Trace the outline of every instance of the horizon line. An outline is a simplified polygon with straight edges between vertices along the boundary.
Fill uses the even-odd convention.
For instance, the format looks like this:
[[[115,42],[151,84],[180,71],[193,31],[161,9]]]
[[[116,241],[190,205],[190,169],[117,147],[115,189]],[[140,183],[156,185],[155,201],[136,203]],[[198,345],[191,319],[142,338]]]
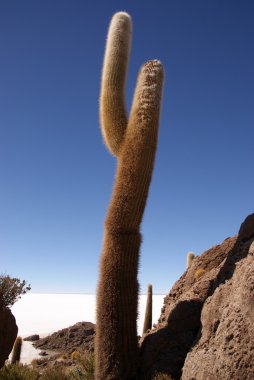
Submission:
[[[83,292],[39,292],[35,292],[31,291],[33,292],[26,293],[26,295],[32,294],[36,294],[55,295],[62,295],[60,294],[67,295],[96,295],[96,291],[95,293]],[[169,293],[164,292],[166,293],[153,293],[153,295],[165,295]],[[141,293],[138,295],[147,295],[147,293]]]

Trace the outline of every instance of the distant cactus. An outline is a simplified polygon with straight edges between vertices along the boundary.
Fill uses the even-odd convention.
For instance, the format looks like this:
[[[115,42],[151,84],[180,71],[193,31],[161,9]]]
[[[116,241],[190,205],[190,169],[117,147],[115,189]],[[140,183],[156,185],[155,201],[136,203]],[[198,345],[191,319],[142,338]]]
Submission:
[[[187,269],[191,266],[192,262],[195,257],[195,254],[191,251],[187,253]]]
[[[22,346],[22,338],[19,336],[18,336],[15,341],[13,348],[12,356],[11,361],[12,364],[19,363],[20,361],[21,352]]]
[[[152,286],[153,285],[149,284],[147,290],[147,298],[145,316],[143,330],[143,334],[147,332],[148,330],[152,328]]]
[[[100,103],[100,116],[102,133],[106,145],[111,153],[117,157],[117,170],[112,197],[105,222],[103,248],[100,265],[100,276],[97,295],[97,316],[95,346],[96,380],[131,379],[136,377],[138,357],[138,345],[136,321],[137,317],[138,289],[137,277],[141,236],[139,230],[147,198],[149,186],[152,174],[156,149],[163,81],[163,68],[159,61],[150,61],[144,64],[139,74],[132,107],[129,119],[125,107],[125,84],[131,40],[131,32],[132,28],[130,16],[124,12],[118,12],[113,17],[109,29],[102,75]]]

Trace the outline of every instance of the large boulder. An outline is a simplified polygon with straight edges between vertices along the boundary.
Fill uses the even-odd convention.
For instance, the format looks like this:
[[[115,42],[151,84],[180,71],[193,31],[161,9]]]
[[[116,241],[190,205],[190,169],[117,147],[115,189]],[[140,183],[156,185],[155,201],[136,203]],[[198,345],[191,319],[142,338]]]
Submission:
[[[1,310],[0,308],[0,368],[3,367],[3,366],[5,362],[8,358],[11,352],[18,333],[18,327],[17,327],[15,318],[11,312],[10,309],[6,308],[2,308]]]
[[[209,332],[214,331],[214,326],[226,326],[229,322],[238,326],[239,322],[235,315],[240,315],[243,330],[237,335],[228,331],[230,345],[235,345],[234,339],[238,339],[236,346],[239,353],[239,368],[244,366],[246,373],[241,372],[241,379],[247,379],[254,378],[253,370],[244,352],[244,347],[253,348],[254,336],[250,321],[253,311],[253,299],[250,294],[254,287],[247,279],[253,269],[253,257],[251,244],[254,239],[254,228],[253,217],[248,217],[241,227],[241,234],[231,238],[227,238],[223,243],[210,249],[194,259],[190,267],[175,284],[169,294],[165,299],[160,319],[151,331],[143,336],[140,342],[140,379],[151,379],[157,371],[169,374],[176,380],[180,379],[183,371],[183,380],[223,379],[238,378],[233,376],[223,377],[228,372],[221,354],[214,355],[218,343],[209,338]],[[240,310],[239,314],[229,313],[227,318],[223,311],[229,311],[228,307],[230,299],[229,294],[236,310]],[[246,268],[246,274],[241,283],[246,287],[239,289],[235,287],[240,284],[239,279],[241,269]],[[213,353],[213,357],[204,356],[199,341],[203,348],[205,339],[207,339],[206,352]],[[202,372],[202,368],[206,369],[210,366],[210,377]],[[236,359],[236,354],[229,356],[228,363]],[[246,347],[245,339],[241,340],[245,332],[246,341],[250,343]],[[212,363],[214,358],[217,363],[216,371]],[[226,355],[225,347],[221,346],[220,350]],[[227,290],[220,290],[227,285]],[[245,308],[243,308],[242,302],[245,302]],[[214,321],[212,315],[218,318]],[[240,294],[246,296],[241,299]],[[199,368],[202,375],[198,374]],[[222,315],[225,320],[221,321]]]

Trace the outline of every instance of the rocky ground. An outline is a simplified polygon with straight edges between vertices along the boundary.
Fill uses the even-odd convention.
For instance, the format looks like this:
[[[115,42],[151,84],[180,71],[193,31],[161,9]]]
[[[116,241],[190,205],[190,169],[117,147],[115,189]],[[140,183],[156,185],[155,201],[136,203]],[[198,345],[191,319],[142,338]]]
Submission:
[[[42,358],[40,359],[36,359],[32,362],[33,368],[42,369],[50,368],[60,364],[64,366],[72,366],[76,365],[77,360],[81,354],[81,356],[88,353],[92,353],[94,349],[94,345],[95,325],[90,322],[79,322],[74,325],[56,332],[44,338],[40,339],[38,334],[26,338],[23,340],[31,341],[36,349],[40,349]]]

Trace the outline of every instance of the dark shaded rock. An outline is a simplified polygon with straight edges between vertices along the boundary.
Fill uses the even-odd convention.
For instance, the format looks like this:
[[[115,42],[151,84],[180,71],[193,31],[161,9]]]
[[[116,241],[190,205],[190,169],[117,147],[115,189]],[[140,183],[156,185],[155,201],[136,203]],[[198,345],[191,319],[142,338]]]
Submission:
[[[47,337],[40,339],[33,344],[35,348],[39,348],[45,350],[51,350],[69,354],[78,349],[81,351],[87,351],[92,352],[94,349],[94,345],[95,325],[90,322],[80,322],[72,326],[58,331]]]
[[[195,259],[190,267],[175,284],[169,294],[165,298],[160,319],[151,331],[140,339],[140,379],[150,380],[156,372],[171,374],[174,380],[179,380],[182,375],[182,380],[227,380],[254,379],[254,365],[253,361],[254,349],[254,331],[253,327],[254,315],[254,266],[253,253],[254,247],[253,226],[254,216],[250,215],[241,226],[239,236],[228,238],[221,244],[210,249]]]
[[[244,241],[246,241],[254,237],[254,213],[247,216],[247,217],[241,225],[240,227],[239,234],[239,240]]]
[[[29,336],[23,339],[25,341],[36,341],[40,339],[40,338],[38,334],[34,334],[34,335]]]
[[[2,308],[4,309],[0,309],[0,369],[4,364],[5,362],[8,358],[11,352],[18,333],[18,327],[17,327],[15,318],[11,312],[9,308]]]

